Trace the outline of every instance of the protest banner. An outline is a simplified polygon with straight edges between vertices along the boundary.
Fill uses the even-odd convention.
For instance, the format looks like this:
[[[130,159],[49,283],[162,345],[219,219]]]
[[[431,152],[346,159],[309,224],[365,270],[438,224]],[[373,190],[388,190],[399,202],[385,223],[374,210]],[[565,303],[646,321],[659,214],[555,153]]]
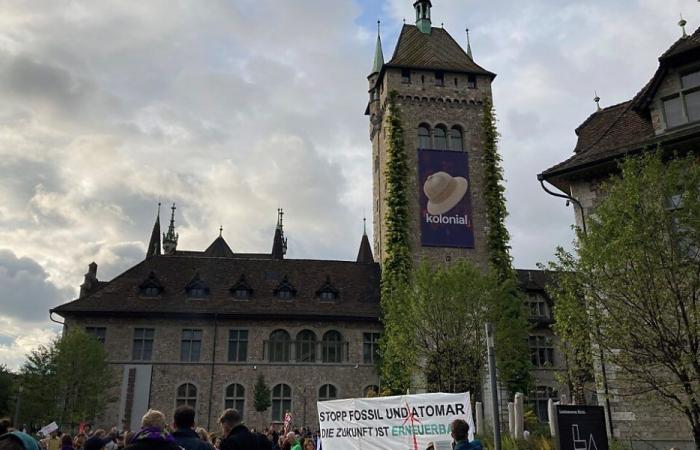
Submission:
[[[322,448],[328,450],[424,450],[432,443],[435,448],[451,448],[450,423],[456,419],[466,420],[470,428],[469,440],[473,440],[474,426],[469,392],[453,394],[445,393],[435,393],[385,397],[346,399],[317,402],[322,444]]]
[[[56,422],[54,421],[40,429],[39,433],[44,436],[48,436],[51,432],[58,430],[58,426]]]

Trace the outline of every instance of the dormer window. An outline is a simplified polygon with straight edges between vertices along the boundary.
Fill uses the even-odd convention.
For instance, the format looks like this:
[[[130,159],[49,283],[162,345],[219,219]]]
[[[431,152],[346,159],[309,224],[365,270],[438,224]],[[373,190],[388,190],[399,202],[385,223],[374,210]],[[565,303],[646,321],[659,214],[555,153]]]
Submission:
[[[289,281],[287,276],[285,275],[281,283],[273,291],[274,296],[282,300],[290,300],[295,297],[297,292],[293,285]]]
[[[240,300],[247,300],[252,296],[253,290],[247,282],[243,274],[236,283],[230,289],[231,294],[235,299]]]
[[[323,301],[333,301],[339,298],[339,291],[332,284],[329,276],[327,276],[325,281],[323,285],[316,293],[318,298]]]
[[[139,292],[142,297],[153,298],[160,296],[160,295],[163,290],[162,286],[153,272],[150,272],[148,277],[139,287]]]
[[[199,273],[196,273],[193,279],[189,282],[185,288],[185,290],[189,298],[196,299],[201,299],[206,298],[209,294],[209,289],[207,285],[200,279]]]
[[[681,90],[676,94],[668,96],[662,99],[663,112],[667,128],[677,127],[686,123],[700,120],[700,71],[696,71],[681,75],[680,79],[681,83]]]

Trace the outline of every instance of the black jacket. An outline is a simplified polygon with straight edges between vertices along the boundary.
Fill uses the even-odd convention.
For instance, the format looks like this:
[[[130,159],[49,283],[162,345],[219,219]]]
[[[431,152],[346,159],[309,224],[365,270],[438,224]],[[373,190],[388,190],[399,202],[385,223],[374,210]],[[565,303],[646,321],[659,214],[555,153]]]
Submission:
[[[214,450],[212,445],[200,439],[199,435],[193,429],[178,429],[171,434],[179,446],[187,450]]]
[[[123,450],[183,450],[177,443],[163,440],[151,439],[139,439],[128,445]]]
[[[226,438],[222,440],[219,450],[272,450],[272,443],[264,436],[260,434],[251,432],[248,428],[241,424],[233,428]]]

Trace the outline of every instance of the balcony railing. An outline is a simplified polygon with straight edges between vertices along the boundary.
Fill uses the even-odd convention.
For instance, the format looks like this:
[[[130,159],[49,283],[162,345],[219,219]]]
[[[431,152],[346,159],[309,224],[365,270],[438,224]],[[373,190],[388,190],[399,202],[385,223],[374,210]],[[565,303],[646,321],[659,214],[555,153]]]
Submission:
[[[263,360],[270,362],[285,363],[345,363],[349,362],[349,342],[345,341],[301,341],[265,340],[263,343]]]

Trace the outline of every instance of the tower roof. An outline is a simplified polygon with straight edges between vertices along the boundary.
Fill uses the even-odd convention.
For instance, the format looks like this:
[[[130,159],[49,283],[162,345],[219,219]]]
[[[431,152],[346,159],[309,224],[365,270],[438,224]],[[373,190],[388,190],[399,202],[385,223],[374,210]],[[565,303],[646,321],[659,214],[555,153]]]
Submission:
[[[462,48],[450,35],[445,29],[433,27],[430,34],[423,33],[414,25],[404,24],[395,49],[392,58],[385,66],[463,72],[488,75],[492,77],[497,75],[477,65]]]
[[[378,20],[378,31],[374,57],[372,69],[370,75],[380,72],[384,64],[384,59],[381,40],[379,27],[380,23]]]
[[[283,216],[284,214],[282,209],[278,209],[278,219],[273,240],[272,254],[272,258],[279,260],[283,259],[287,249],[287,240],[284,236],[283,225]]]
[[[159,217],[160,209],[160,204],[159,202],[157,216],[154,224],[149,242],[146,252],[146,258],[161,254],[160,227]]]
[[[356,262],[361,263],[373,263],[374,261],[372,250],[367,235],[363,233],[360,246],[357,257]]]
[[[204,256],[215,257],[234,257],[234,253],[222,236],[218,236],[210,245],[204,252]]]

